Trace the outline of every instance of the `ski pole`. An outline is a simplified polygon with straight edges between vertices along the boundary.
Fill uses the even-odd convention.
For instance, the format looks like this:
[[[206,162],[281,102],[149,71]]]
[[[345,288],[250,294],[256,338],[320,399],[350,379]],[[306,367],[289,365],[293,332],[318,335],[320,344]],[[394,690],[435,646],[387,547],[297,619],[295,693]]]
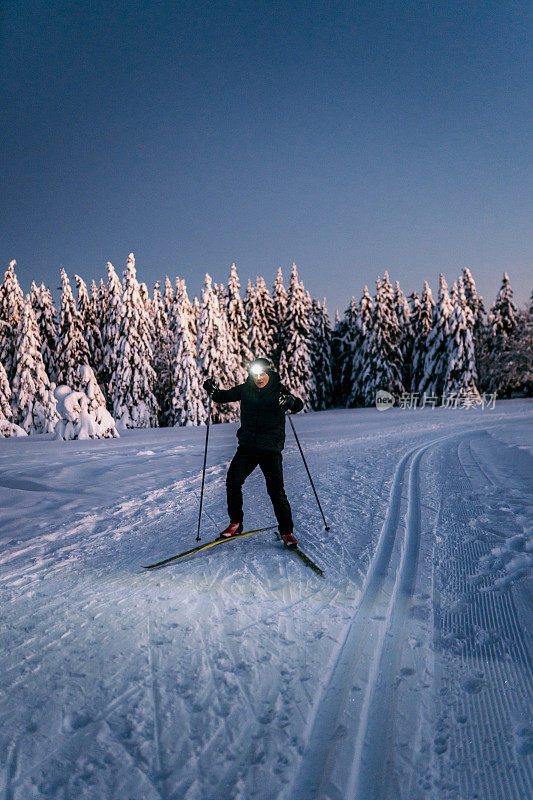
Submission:
[[[329,532],[330,528],[327,524],[315,487],[307,464],[305,459],[304,454],[293,423],[290,415],[287,413],[286,415],[288,418],[294,434],[298,447],[304,463],[305,467],[319,507],[325,526],[325,530]]]
[[[204,454],[203,469],[201,491],[200,503],[197,534],[196,541],[200,541],[200,529],[202,509],[204,488],[206,464],[207,453],[210,421],[212,399],[210,394],[208,408],[206,434]]]

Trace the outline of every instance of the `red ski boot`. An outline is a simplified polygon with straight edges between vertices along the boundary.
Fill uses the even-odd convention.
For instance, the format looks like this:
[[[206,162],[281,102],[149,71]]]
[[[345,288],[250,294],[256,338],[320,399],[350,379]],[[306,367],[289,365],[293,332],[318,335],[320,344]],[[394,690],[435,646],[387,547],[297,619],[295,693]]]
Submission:
[[[243,527],[242,523],[235,522],[231,522],[226,529],[219,534],[219,538],[229,538],[239,534],[243,531]]]
[[[292,534],[293,533],[286,533],[284,534],[280,534],[282,539],[286,545],[286,546],[290,547],[294,547],[297,545],[297,541]]]

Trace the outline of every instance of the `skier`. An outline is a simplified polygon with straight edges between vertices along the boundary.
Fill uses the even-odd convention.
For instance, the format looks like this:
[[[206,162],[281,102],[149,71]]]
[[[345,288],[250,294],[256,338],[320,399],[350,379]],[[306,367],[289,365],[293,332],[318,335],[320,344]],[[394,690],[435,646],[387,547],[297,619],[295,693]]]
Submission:
[[[303,409],[303,403],[301,399],[291,394],[281,382],[279,376],[268,359],[261,357],[251,362],[248,367],[248,377],[245,382],[226,390],[220,389],[214,379],[210,378],[204,382],[204,388],[216,403],[241,401],[241,426],[237,432],[239,445],[228,470],[226,482],[228,511],[230,523],[220,536],[226,539],[243,531],[243,509],[242,484],[259,464],[265,478],[267,490],[273,505],[281,537],[287,546],[296,546],[297,542],[293,535],[293,523],[290,505],[285,492],[283,479],[282,454],[285,438],[285,410],[295,414]]]

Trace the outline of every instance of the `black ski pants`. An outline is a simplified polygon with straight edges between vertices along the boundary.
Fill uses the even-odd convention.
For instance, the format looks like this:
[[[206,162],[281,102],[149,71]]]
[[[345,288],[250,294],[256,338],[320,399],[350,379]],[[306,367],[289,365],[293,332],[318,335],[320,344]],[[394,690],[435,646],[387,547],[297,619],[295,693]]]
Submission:
[[[281,452],[252,450],[239,446],[232,460],[228,470],[226,482],[228,513],[231,521],[242,523],[243,519],[243,507],[242,486],[245,480],[259,464],[265,478],[267,491],[272,502],[279,528],[280,534],[293,533],[293,523],[290,505],[285,492],[283,479],[282,456]]]

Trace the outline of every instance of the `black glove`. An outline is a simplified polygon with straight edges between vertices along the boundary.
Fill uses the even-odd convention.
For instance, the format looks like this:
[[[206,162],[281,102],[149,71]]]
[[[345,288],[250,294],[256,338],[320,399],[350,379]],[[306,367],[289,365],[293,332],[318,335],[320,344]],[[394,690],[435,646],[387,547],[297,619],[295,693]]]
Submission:
[[[295,397],[291,394],[282,394],[279,398],[279,404],[283,411],[289,411],[294,407],[295,403]]]
[[[215,391],[219,390],[218,389],[218,386],[216,382],[213,378],[209,378],[204,382],[203,387],[208,394],[209,395],[213,395]]]

